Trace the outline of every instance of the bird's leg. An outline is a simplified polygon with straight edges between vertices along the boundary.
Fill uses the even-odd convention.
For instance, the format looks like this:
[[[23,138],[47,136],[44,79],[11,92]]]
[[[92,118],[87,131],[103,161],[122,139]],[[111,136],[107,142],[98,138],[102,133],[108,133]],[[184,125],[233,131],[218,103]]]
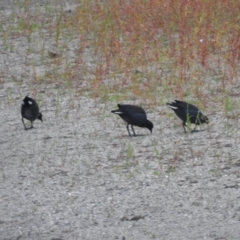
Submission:
[[[30,129],[34,128],[33,127],[33,122],[31,120],[31,125]]]
[[[186,128],[191,132],[194,131],[195,128],[193,130],[191,129],[191,123],[189,122],[186,123],[187,122],[183,123],[185,127],[184,129],[185,129],[185,133],[187,133]],[[195,127],[196,127],[196,126]]]
[[[186,125],[185,122],[182,122],[182,125],[185,133],[187,133],[186,128],[185,130]]]
[[[131,126],[134,136],[136,136],[133,126],[132,124]]]
[[[127,128],[129,136],[131,136],[129,129],[129,124],[127,124]]]
[[[24,122],[24,119],[22,117],[22,122],[24,126],[25,130],[28,130]]]
[[[192,132],[195,131],[197,126],[197,121],[199,120],[196,119],[194,128],[193,128]]]

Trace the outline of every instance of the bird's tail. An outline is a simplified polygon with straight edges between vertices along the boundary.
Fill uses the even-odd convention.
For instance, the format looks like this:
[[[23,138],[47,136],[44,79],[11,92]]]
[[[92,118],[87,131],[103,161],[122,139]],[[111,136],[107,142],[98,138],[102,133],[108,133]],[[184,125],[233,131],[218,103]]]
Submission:
[[[115,110],[113,110],[110,112],[120,115],[124,113],[119,109]]]

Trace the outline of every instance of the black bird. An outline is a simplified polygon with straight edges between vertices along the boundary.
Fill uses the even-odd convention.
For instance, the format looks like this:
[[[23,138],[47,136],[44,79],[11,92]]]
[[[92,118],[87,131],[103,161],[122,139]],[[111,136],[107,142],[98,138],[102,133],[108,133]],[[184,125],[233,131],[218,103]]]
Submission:
[[[116,110],[112,110],[111,112],[116,114],[120,116],[127,124],[127,128],[129,136],[131,136],[129,129],[129,125],[131,125],[132,131],[135,137],[136,135],[133,126],[144,127],[148,128],[152,134],[153,124],[153,123],[148,120],[147,117],[146,112],[141,107],[132,105],[128,105],[118,104],[118,109]]]
[[[172,109],[179,118],[183,121],[182,124],[185,132],[186,134],[186,130],[185,127],[188,127],[187,123],[191,123],[196,125],[195,126],[193,130],[195,130],[196,126],[204,123],[209,123],[209,121],[208,117],[203,115],[199,109],[195,106],[191,104],[181,101],[176,100],[170,103],[167,103],[167,106]]]
[[[35,100],[27,96],[23,99],[23,102],[21,108],[22,121],[25,129],[26,130],[33,128],[33,120],[34,122],[37,118],[38,119],[42,121],[42,115],[39,111],[39,109],[38,105]],[[27,128],[24,122],[24,118],[30,121],[31,121],[31,127],[29,128]]]

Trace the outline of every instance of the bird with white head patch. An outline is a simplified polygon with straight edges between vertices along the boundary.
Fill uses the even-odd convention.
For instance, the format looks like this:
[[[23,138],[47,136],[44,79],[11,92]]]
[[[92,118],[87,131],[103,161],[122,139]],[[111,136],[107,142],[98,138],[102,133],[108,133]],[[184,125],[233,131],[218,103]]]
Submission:
[[[33,121],[35,121],[36,119],[40,119],[38,120],[43,121],[42,119],[42,115],[39,111],[39,108],[37,102],[33,99],[27,96],[23,99],[23,102],[21,108],[22,122],[24,126],[25,130],[32,129],[33,127]],[[28,129],[26,126],[24,122],[24,118],[30,121],[31,123],[31,125]]]

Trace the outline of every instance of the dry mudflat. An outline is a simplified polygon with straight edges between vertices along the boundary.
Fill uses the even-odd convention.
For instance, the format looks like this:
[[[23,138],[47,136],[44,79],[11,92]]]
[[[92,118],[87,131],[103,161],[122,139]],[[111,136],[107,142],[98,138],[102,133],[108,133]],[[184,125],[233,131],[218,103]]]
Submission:
[[[72,88],[65,88],[61,84],[40,82],[32,85],[33,65],[37,75],[51,68],[49,64],[42,64],[38,54],[39,40],[36,34],[36,41],[31,41],[30,46],[37,51],[25,58],[29,44],[24,37],[11,39],[12,49],[6,48],[4,40],[0,39],[1,50],[0,63],[0,110],[1,114],[0,137],[0,240],[7,240],[55,240],[79,239],[92,240],[100,239],[113,240],[148,240],[152,239],[167,240],[231,240],[240,240],[240,141],[239,120],[226,118],[224,112],[203,110],[210,120],[210,124],[191,134],[184,134],[180,120],[164,105],[155,108],[146,106],[142,100],[128,101],[133,104],[143,104],[148,113],[148,118],[155,124],[152,135],[145,129],[134,128],[139,137],[129,137],[125,126],[122,120],[109,112],[116,107],[116,102],[107,101],[103,102],[84,94],[80,95]],[[20,110],[21,102],[26,94],[33,96],[39,103],[45,122],[35,121],[33,130],[25,131],[21,122]],[[67,54],[74,55],[74,39],[69,45]],[[7,15],[13,10],[2,5],[2,14]]]

